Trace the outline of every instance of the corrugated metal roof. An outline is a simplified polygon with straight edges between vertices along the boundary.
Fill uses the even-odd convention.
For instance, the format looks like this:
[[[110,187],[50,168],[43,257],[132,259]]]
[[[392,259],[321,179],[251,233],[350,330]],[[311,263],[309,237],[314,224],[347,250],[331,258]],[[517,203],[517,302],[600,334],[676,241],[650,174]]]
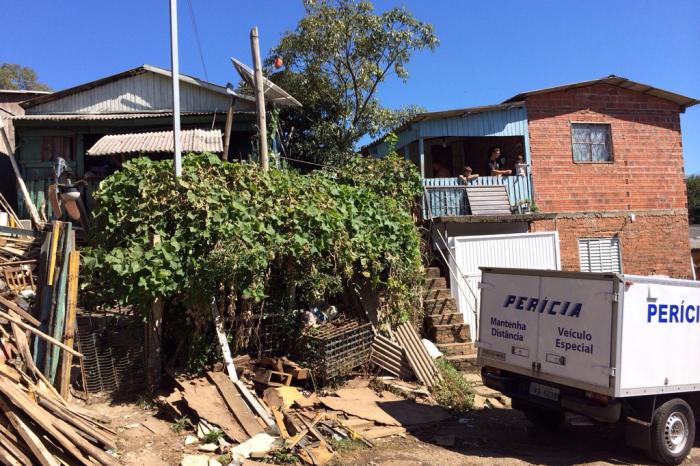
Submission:
[[[53,92],[51,91],[29,90],[4,89],[0,89],[0,94],[34,94],[41,95],[50,94]]]
[[[22,107],[29,108],[37,105],[56,100],[63,97],[85,91],[115,81],[128,77],[140,75],[149,72],[170,78],[172,75],[170,71],[153,65],[144,64],[140,66],[105,77],[46,95],[39,96],[22,103]],[[228,95],[226,88],[188,75],[180,74],[180,81],[194,85],[222,95]],[[240,94],[236,94],[236,97],[246,100],[254,101],[254,98]]]
[[[530,96],[572,89],[589,86],[596,84],[607,84],[654,96],[666,100],[676,103],[684,110],[689,107],[700,103],[700,100],[674,93],[651,86],[630,80],[626,78],[612,75],[598,79],[569,84],[562,85],[525,92],[518,94],[503,103],[521,101]]]
[[[28,121],[79,121],[102,120],[114,120],[137,119],[154,118],[171,117],[173,112],[155,112],[153,113],[128,113],[106,114],[51,114],[21,115],[12,117],[13,120]],[[191,116],[214,115],[214,112],[181,112],[181,116]],[[234,114],[255,114],[255,112],[238,111]],[[217,112],[217,115],[225,115],[227,112]]]
[[[468,107],[441,111],[427,112],[417,114],[409,120],[400,126],[390,131],[397,134],[409,128],[413,124],[421,121],[463,117],[469,115],[491,111],[504,110],[512,108],[523,107],[525,102],[512,102],[508,103],[473,107]],[[369,143],[361,148],[361,150],[376,146],[385,140],[386,135],[383,136]]]
[[[163,131],[161,132],[135,133],[107,135],[98,140],[86,153],[90,156],[141,153],[173,153],[173,131]],[[204,152],[223,153],[222,135],[220,130],[209,130],[194,129],[181,131],[181,143],[183,152]]]

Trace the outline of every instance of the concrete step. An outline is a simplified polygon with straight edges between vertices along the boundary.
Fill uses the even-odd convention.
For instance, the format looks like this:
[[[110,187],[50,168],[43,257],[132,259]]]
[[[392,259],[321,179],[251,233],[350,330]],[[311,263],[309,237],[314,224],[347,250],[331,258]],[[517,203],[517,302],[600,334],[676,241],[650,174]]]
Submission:
[[[426,277],[429,278],[437,278],[441,276],[441,269],[438,267],[427,267],[426,270]]]
[[[464,324],[446,324],[444,325],[436,325],[431,328],[429,332],[429,335],[433,341],[440,344],[447,343],[462,343],[470,341],[470,330],[468,325]]]
[[[476,372],[480,371],[480,366],[477,365],[476,360],[476,354],[472,355],[459,355],[447,356],[446,359],[458,370],[462,372],[476,373]]]
[[[451,290],[448,288],[441,288],[439,289],[433,289],[427,290],[424,294],[424,300],[436,299],[451,298],[452,296]]]
[[[442,314],[447,313],[454,313],[458,312],[457,306],[456,302],[454,298],[450,297],[451,298],[431,299],[424,299],[424,308],[425,314],[430,315]]]
[[[472,342],[466,342],[464,343],[450,343],[436,344],[437,347],[446,357],[451,356],[459,356],[476,355],[476,348]]]
[[[426,326],[429,327],[437,325],[450,324],[464,324],[463,316],[461,312],[451,312],[453,313],[448,313],[429,315],[426,316]]]
[[[425,281],[425,290],[440,289],[444,289],[448,288],[446,283],[446,279],[443,277],[439,277],[435,278],[427,278]]]

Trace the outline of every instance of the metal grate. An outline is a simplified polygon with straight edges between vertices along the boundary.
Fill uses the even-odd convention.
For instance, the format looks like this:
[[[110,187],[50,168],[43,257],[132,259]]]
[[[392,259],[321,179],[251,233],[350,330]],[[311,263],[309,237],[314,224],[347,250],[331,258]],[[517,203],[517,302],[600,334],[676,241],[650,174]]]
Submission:
[[[80,352],[84,355],[87,388],[89,393],[108,392],[113,394],[120,393],[127,394],[131,392],[142,390],[145,385],[144,354],[144,324],[138,317],[128,314],[102,314],[98,315],[83,315],[77,317],[78,333],[78,344]]]
[[[314,354],[315,375],[319,380],[327,381],[337,377],[349,374],[352,370],[368,363],[374,336],[371,324],[357,319],[351,320],[333,321],[306,331],[305,335],[310,350],[308,354]]]

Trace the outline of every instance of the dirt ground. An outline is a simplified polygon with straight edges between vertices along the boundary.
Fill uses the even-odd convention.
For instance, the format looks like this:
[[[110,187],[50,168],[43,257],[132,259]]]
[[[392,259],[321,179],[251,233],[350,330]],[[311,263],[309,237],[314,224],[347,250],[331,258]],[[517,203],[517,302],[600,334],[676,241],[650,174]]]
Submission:
[[[379,444],[373,449],[346,453],[336,461],[338,465],[395,466],[441,465],[525,465],[533,464],[554,465],[645,465],[654,464],[641,452],[629,448],[612,434],[592,427],[566,427],[560,431],[552,433],[541,431],[531,426],[520,412],[510,409],[482,409],[448,422],[419,431],[405,438],[393,438]],[[700,441],[696,441],[690,457],[684,464],[700,464]],[[437,445],[453,443],[448,446]]]
[[[440,465],[517,465],[531,464],[562,465],[582,464],[589,465],[653,465],[644,454],[627,447],[611,433],[588,427],[567,427],[556,433],[542,432],[531,426],[520,412],[510,409],[487,408],[474,411],[450,421],[425,428],[405,437],[398,437],[377,441],[374,449],[343,451],[335,461],[334,465],[399,466]],[[183,445],[187,432],[174,433],[171,421],[157,418],[157,411],[133,404],[112,405],[103,401],[91,404],[90,408],[107,416],[112,420],[110,427],[120,434],[120,462],[128,466],[155,466],[178,465],[184,453],[197,453],[195,447]],[[696,441],[691,457],[684,464],[700,464],[700,441]]]

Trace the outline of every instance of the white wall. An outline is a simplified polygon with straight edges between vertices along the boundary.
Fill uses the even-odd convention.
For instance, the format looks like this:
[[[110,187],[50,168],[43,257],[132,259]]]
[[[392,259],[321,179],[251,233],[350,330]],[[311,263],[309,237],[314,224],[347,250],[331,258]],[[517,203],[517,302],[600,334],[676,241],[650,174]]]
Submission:
[[[477,328],[479,303],[479,293],[478,284],[481,278],[480,267],[495,267],[561,270],[558,232],[504,234],[449,237],[450,254],[449,258],[451,274],[450,279],[450,288],[459,310],[463,314],[464,322],[470,326],[471,334],[475,336]]]

